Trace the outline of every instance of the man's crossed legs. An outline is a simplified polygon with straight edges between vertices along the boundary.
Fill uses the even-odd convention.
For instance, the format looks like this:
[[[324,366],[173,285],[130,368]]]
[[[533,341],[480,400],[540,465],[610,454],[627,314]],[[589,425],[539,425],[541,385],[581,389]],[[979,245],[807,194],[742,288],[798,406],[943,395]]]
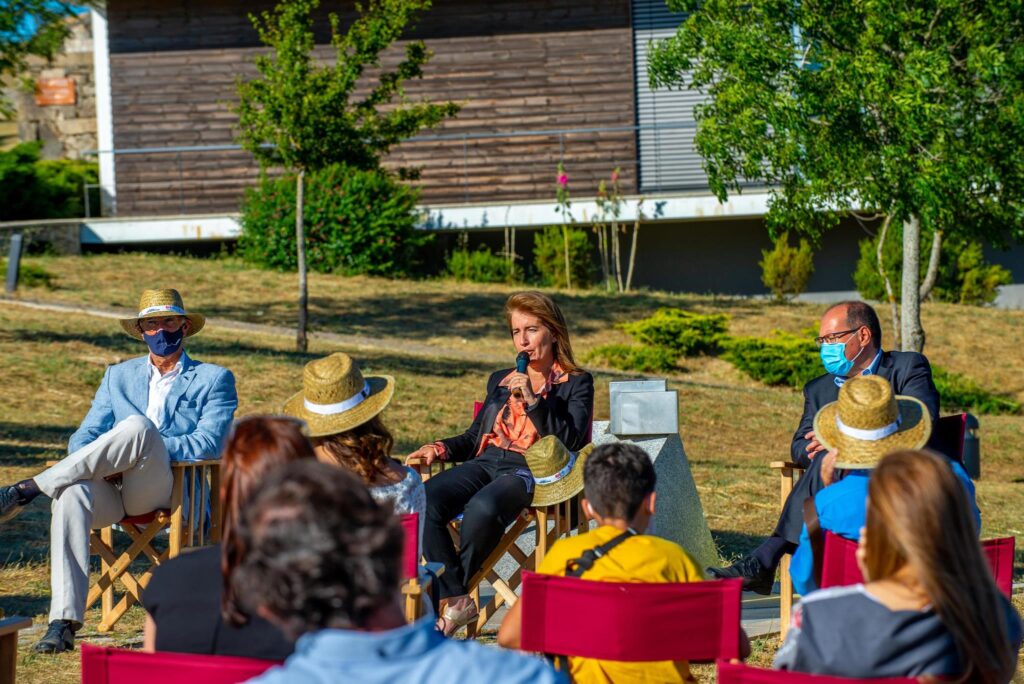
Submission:
[[[52,497],[51,541],[51,602],[49,630],[35,648],[40,652],[59,652],[73,648],[73,635],[83,622],[88,588],[89,530],[106,527],[128,516],[139,515],[169,506],[173,479],[167,450],[154,424],[144,416],[132,416],[123,420],[93,442],[73,453],[34,478],[0,490],[0,519],[12,517],[39,493]],[[120,474],[120,485],[107,480]]]

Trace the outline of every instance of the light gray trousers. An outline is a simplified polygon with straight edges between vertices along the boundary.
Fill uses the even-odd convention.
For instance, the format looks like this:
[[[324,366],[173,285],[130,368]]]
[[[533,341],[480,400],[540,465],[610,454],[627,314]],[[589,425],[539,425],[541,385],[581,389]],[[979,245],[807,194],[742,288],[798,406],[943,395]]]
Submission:
[[[49,620],[70,620],[83,623],[88,588],[89,548],[89,532],[117,522],[126,516],[140,515],[169,506],[172,487],[172,476],[168,453],[155,425],[145,416],[132,416],[125,419],[90,444],[76,451],[34,478],[41,491],[52,498],[51,543],[51,605]],[[102,478],[119,473],[123,483],[118,487]]]

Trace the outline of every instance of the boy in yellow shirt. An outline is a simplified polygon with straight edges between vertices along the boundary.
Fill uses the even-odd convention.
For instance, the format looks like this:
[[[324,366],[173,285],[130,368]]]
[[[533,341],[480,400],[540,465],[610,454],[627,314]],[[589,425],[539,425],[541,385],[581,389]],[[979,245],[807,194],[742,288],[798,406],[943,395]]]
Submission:
[[[584,498],[582,505],[588,517],[597,522],[598,527],[590,532],[558,541],[546,555],[537,572],[543,574],[579,576],[587,580],[623,582],[687,582],[704,580],[703,573],[690,556],[677,544],[661,538],[642,534],[655,510],[655,471],[648,455],[637,446],[625,442],[598,446],[584,463]],[[570,677],[578,683],[633,682],[694,682],[686,661],[635,662],[610,661],[570,657]],[[518,601],[510,610],[499,629],[498,643],[507,648],[518,648],[520,643],[522,602]],[[596,547],[603,547],[600,557],[584,559],[582,564],[574,562]]]

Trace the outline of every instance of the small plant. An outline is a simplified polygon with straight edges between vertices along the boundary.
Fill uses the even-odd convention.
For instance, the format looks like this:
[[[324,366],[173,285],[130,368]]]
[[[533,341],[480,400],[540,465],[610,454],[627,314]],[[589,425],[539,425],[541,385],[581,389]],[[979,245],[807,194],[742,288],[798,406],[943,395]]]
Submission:
[[[984,305],[993,303],[998,295],[998,288],[1002,285],[1007,285],[1013,282],[1011,273],[1002,266],[986,263],[981,244],[972,242],[958,254],[956,262],[956,281],[960,287],[955,299],[961,304]]]
[[[74,160],[40,160],[42,142],[21,143],[8,151],[0,152],[0,221],[85,217],[83,190],[86,185],[98,184],[98,164]],[[90,191],[91,211],[99,211],[99,192],[94,189]]]
[[[464,239],[460,239],[460,245],[448,255],[445,265],[445,274],[457,280],[484,283],[507,283],[520,281],[519,269],[510,264],[509,260],[502,255],[493,253],[483,245],[474,250],[470,250]]]
[[[814,271],[813,256],[810,245],[806,239],[801,239],[797,248],[789,245],[789,233],[783,233],[774,243],[772,250],[762,250],[762,259],[759,263],[762,270],[762,282],[774,295],[777,302],[787,301],[804,292]]]
[[[678,371],[677,363],[678,355],[668,348],[642,345],[610,344],[597,347],[588,353],[585,358],[588,363],[598,366],[605,366],[618,369],[649,373],[668,372]]]
[[[40,265],[29,263],[22,261],[19,265],[19,275],[18,282],[19,286],[30,287],[39,287],[51,290],[56,288],[56,276]],[[0,269],[6,274],[7,263],[7,259],[0,259]]]
[[[418,255],[432,236],[415,229],[415,213],[416,192],[383,170],[362,170],[342,165],[332,165],[320,171],[308,173],[306,179],[305,220],[308,267],[314,271],[395,276],[405,275],[415,270]],[[247,192],[242,209],[242,234],[238,242],[237,254],[251,264],[279,270],[295,270],[297,257],[295,229],[296,189],[293,177],[283,176],[275,179],[264,178],[256,188]]]
[[[817,348],[811,340],[775,330],[769,338],[745,337],[732,338],[724,343],[725,351],[724,358],[750,377],[767,385],[783,385],[798,388],[823,373]]]
[[[983,388],[972,380],[964,376],[933,366],[932,369],[933,379],[940,395],[942,408],[947,411],[966,411],[983,415],[1015,415],[1021,412],[1021,404],[1008,397],[996,395]]]
[[[699,314],[674,308],[661,308],[650,317],[637,321],[619,325],[622,329],[639,341],[650,346],[667,348],[673,352],[676,357],[719,353],[727,336],[728,315],[722,314]]]
[[[592,245],[586,231],[565,226],[549,226],[537,233],[534,244],[534,266],[542,284],[561,288],[572,287],[583,288],[589,286],[594,277],[594,266],[592,258]],[[570,278],[566,279],[566,243],[568,247],[568,254]]]

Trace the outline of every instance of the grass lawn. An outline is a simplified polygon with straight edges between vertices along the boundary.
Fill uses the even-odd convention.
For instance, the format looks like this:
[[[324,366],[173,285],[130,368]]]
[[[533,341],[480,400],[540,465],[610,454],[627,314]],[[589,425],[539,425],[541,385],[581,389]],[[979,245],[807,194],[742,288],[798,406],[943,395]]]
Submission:
[[[465,428],[473,400],[483,397],[485,379],[501,360],[514,358],[500,312],[510,287],[434,281],[398,281],[311,275],[311,321],[314,331],[358,335],[388,342],[386,351],[353,351],[366,373],[385,372],[397,377],[397,393],[385,416],[403,454],[435,438]],[[758,385],[718,358],[688,360],[669,380],[680,395],[680,428],[708,518],[723,557],[732,558],[745,551],[774,525],[779,484],[765,465],[784,456],[803,405],[800,392]],[[84,415],[106,365],[143,353],[144,347],[121,332],[115,321],[87,315],[47,312],[0,304],[0,372],[7,396],[0,408],[0,484],[34,475],[46,460],[62,456],[68,437]],[[213,317],[288,327],[294,320],[295,276],[248,269],[235,260],[130,254],[29,259],[56,276],[54,288],[25,288],[19,298],[135,311],[141,288],[174,286],[182,290],[187,307]],[[646,316],[661,305],[730,313],[733,334],[766,334],[775,328],[796,332],[817,324],[820,306],[781,306],[758,300],[642,292],[618,297],[591,291],[556,294],[569,320],[578,356],[600,344],[628,341],[613,324]],[[930,304],[923,307],[929,357],[936,363],[1024,402],[1024,358],[1016,344],[1024,330],[1024,313]],[[296,354],[291,337],[218,328],[215,320],[188,345],[191,356],[230,367],[237,376],[241,415],[273,411],[300,386],[302,365],[309,359],[344,347],[314,336],[309,354]],[[1017,536],[1017,577],[1024,575],[1024,416],[981,417],[983,478],[977,483],[985,536]],[[0,607],[8,613],[28,614],[43,625],[48,604],[48,508],[44,497],[0,531]],[[18,681],[53,684],[78,681],[78,655],[35,656],[22,646]],[[95,633],[98,609],[88,616],[85,640],[122,645],[139,644],[142,613],[135,607],[110,636]],[[607,374],[597,373],[597,419],[607,419]],[[755,644],[756,662],[768,663],[778,643],[772,638]]]

